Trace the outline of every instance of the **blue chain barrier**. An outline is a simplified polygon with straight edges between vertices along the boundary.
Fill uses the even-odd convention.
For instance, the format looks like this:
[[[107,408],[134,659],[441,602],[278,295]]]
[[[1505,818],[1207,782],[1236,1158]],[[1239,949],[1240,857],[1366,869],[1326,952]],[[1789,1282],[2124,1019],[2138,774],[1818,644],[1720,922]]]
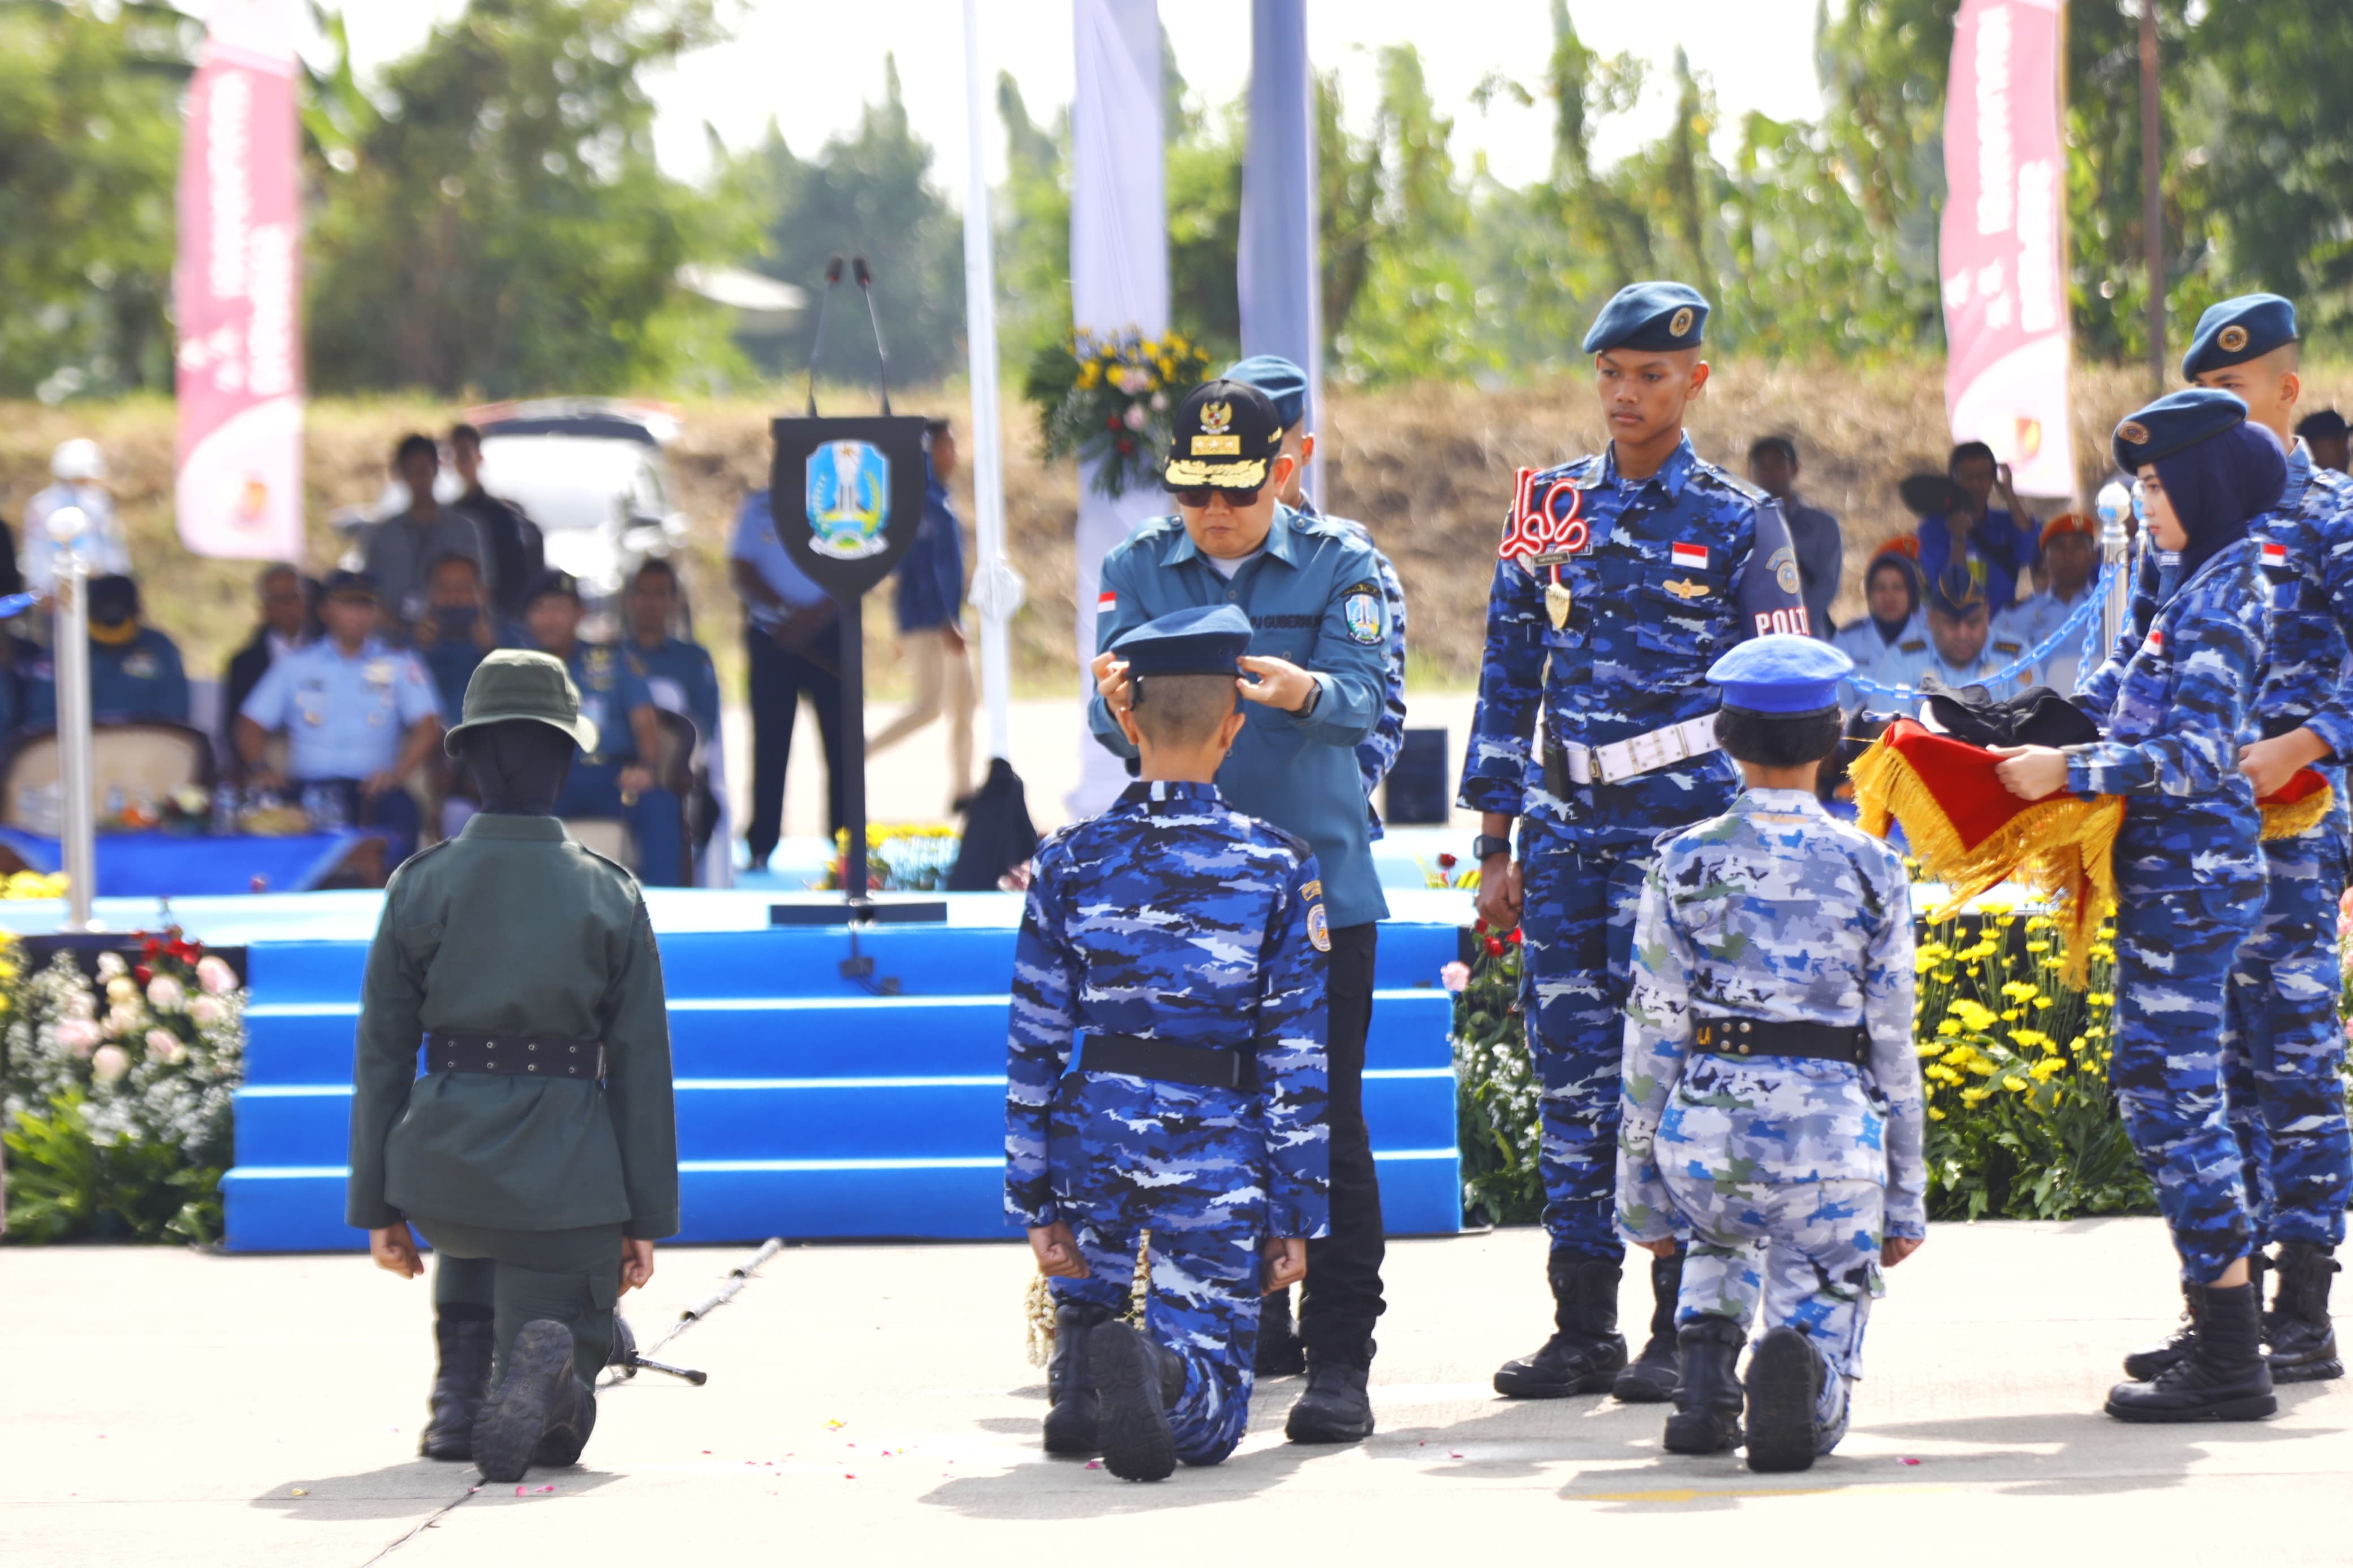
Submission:
[[[2082,637],[2081,670],[2095,670],[2102,651],[2099,647],[2099,616],[2105,601],[2112,566],[2105,564],[2093,584],[2060,627],[2009,666],[1970,682],[1995,688],[2018,678],[2054,655],[2070,634],[2080,631]],[[1890,699],[1907,707],[1918,700],[1924,693],[1913,687],[1885,685],[1857,674],[1845,677],[1845,684],[1868,696]]]

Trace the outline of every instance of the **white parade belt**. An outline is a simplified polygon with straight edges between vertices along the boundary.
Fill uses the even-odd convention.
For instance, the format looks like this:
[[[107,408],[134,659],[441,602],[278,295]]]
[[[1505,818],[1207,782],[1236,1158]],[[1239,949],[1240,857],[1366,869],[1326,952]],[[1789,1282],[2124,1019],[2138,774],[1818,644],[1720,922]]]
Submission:
[[[1556,768],[1569,783],[1583,785],[1598,783],[1610,784],[1719,750],[1712,713],[1593,748],[1576,743],[1548,744],[1545,750],[1548,787]]]

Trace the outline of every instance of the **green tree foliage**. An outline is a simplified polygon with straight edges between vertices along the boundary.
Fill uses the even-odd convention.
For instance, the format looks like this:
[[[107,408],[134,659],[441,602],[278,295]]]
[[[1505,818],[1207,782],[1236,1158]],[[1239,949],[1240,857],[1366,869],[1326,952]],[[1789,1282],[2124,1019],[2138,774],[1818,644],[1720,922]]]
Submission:
[[[766,253],[749,264],[809,293],[811,306],[764,368],[797,374],[807,363],[828,258],[865,255],[876,278],[874,291],[895,380],[928,382],[961,363],[964,319],[961,221],[929,179],[934,151],[911,132],[894,58],[885,56],[883,100],[865,106],[854,132],[830,140],[808,160],[795,156],[772,121],[765,141],[737,165],[765,213]],[[871,382],[876,368],[873,338],[860,300],[839,293],[825,350],[825,374],[839,380]]]
[[[178,100],[199,29],[166,5],[124,5],[105,8],[41,0],[0,3],[0,395],[61,396],[171,384],[173,359],[167,311],[175,230],[174,195],[179,145]]]
[[[308,243],[311,384],[322,390],[418,386],[440,393],[596,392],[674,384],[740,366],[722,312],[678,286],[681,266],[742,254],[753,243],[737,202],[666,178],[655,163],[644,73],[719,37],[710,0],[475,0],[459,19],[437,27],[420,51],[388,69],[367,113],[350,101],[336,106],[348,121],[311,171],[322,196]]]

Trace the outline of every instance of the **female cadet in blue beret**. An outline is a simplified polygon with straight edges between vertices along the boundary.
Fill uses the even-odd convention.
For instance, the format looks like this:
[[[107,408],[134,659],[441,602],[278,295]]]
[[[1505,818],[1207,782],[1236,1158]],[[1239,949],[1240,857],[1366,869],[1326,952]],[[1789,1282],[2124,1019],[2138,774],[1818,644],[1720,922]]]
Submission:
[[[2251,1223],[2238,1147],[2224,1117],[2221,1038],[2230,963],[2263,908],[2264,868],[2253,789],[2238,766],[2238,742],[2263,659],[2263,605],[2250,522],[2278,500],[2287,470],[2276,439],[2246,423],[2246,405],[2227,393],[2194,388],[2161,398],[2117,426],[2113,446],[2118,466],[2139,476],[2139,495],[2157,547],[2180,552],[2177,585],[2162,600],[2142,599],[2106,662],[2075,700],[2103,721],[2106,740],[2081,746],[2001,748],[2000,780],[2016,796],[2033,801],[2061,791],[2132,796],[2115,849],[2117,897],[2112,1076],[2127,1133],[2156,1187],[2179,1255],[2190,1321],[2189,1353],[2149,1378],[2113,1388],[2106,1412],[2126,1421],[2249,1420],[2273,1414],[2277,1405],[2263,1354],[2257,1289],[2250,1281]]]

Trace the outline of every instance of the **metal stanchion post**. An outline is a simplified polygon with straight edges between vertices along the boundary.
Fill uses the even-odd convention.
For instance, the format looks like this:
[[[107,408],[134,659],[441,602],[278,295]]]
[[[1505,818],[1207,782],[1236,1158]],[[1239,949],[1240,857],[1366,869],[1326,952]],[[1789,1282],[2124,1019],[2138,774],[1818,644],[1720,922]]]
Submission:
[[[93,773],[90,653],[86,594],[89,569],[79,547],[89,520],[78,508],[64,508],[48,518],[48,531],[58,550],[55,566],[54,656],[57,682],[57,731],[59,754],[61,861],[67,879],[68,932],[86,932],[96,929],[90,916],[95,880]]]
[[[2105,600],[2102,611],[2102,635],[2101,658],[2105,658],[2124,630],[2131,596],[2128,539],[2123,520],[2133,510],[2130,493],[2123,484],[2112,481],[2100,490],[2095,508],[2102,521],[2101,550],[2108,578]]]

